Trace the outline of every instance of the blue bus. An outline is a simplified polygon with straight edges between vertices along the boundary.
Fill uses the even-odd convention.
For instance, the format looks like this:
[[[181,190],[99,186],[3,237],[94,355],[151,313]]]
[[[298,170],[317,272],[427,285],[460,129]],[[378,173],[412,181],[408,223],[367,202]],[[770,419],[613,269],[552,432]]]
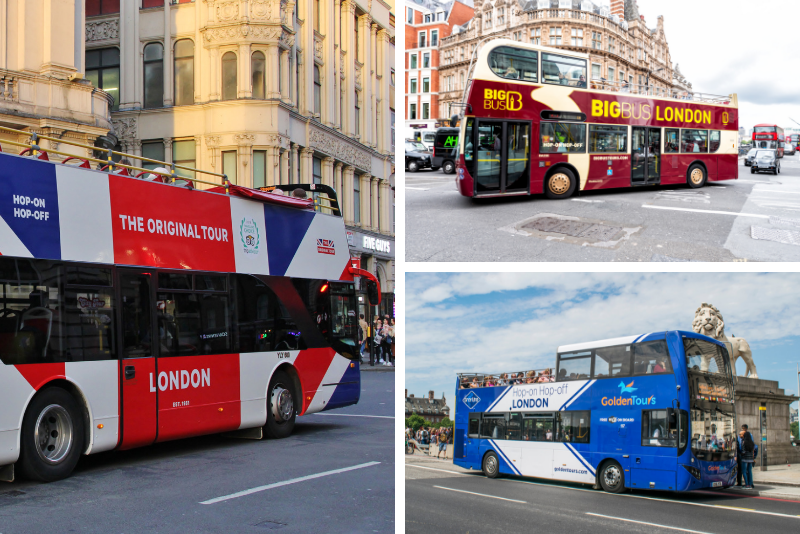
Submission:
[[[694,332],[668,331],[558,347],[555,373],[549,370],[498,374],[458,374],[455,417],[454,464],[479,471],[492,478],[504,474],[592,484],[614,494],[629,489],[681,491],[732,486],[735,482],[737,470],[733,371],[725,344]]]

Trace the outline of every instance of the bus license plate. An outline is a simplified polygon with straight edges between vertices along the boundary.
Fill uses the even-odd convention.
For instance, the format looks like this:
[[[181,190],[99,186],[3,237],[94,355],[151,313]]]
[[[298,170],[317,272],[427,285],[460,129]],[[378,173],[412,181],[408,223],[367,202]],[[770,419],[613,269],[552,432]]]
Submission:
[[[722,486],[722,482],[713,482],[711,486],[712,487],[720,487]]]

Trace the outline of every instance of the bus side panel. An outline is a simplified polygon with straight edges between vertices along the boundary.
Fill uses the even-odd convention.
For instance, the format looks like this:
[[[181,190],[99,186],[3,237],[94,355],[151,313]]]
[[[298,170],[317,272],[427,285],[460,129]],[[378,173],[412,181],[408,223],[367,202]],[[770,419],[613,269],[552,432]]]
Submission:
[[[19,436],[21,424],[25,408],[35,391],[31,385],[15,366],[0,363],[0,390],[3,396],[3,403],[0,412],[0,465],[7,465],[15,462],[19,456]]]
[[[718,155],[710,155],[701,159],[706,164],[707,170],[707,177],[709,181],[713,181],[718,179]]]
[[[717,177],[714,179],[719,180],[738,179],[738,170],[739,172],[738,158],[738,154],[720,154],[718,157],[718,161],[719,169]]]
[[[661,184],[664,185],[677,184],[684,183],[686,179],[685,174],[685,170],[682,175],[680,163],[680,155],[673,153],[667,153],[661,155]]]
[[[84,396],[88,406],[90,430],[90,442],[86,444],[86,454],[90,454],[110,450],[116,447],[119,441],[119,360],[105,360],[103,361],[69,362],[65,363],[65,372],[67,379],[74,383]],[[99,423],[103,425],[102,429],[98,427]]]
[[[158,442],[218,432],[239,429],[241,412],[240,405],[239,354],[224,354],[159,358],[158,363],[159,374],[158,381]]]
[[[303,391],[303,408],[302,415],[319,412],[327,408],[328,403],[339,385],[343,382],[343,378],[349,366],[350,360],[336,354],[334,350],[329,348],[302,350],[295,363],[299,375]]]

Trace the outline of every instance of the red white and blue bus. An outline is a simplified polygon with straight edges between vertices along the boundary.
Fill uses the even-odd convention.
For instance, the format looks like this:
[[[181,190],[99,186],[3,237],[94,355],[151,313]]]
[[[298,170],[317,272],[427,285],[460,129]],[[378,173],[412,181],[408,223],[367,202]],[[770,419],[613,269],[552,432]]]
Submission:
[[[229,185],[203,191],[191,187],[191,180],[173,181],[167,163],[161,171],[115,165],[109,173],[88,168],[92,157],[56,164],[34,146],[33,157],[0,153],[0,398],[0,480],[13,481],[15,468],[27,478],[51,482],[69,475],[82,455],[213,433],[241,431],[251,437],[287,437],[292,431],[296,417],[355,404],[360,397],[356,275],[368,280],[369,301],[376,305],[380,296],[375,276],[352,265],[342,218],[332,189],[326,201],[334,215],[315,211],[313,199],[291,197]],[[134,168],[143,171],[139,178],[125,175]]]
[[[668,91],[620,82],[597,80],[587,83],[590,60],[586,54],[498,39],[487,43],[478,51],[465,95],[465,111],[461,123],[456,184],[461,195],[472,197],[511,196],[545,194],[550,198],[566,198],[578,191],[664,184],[686,184],[693,188],[703,187],[707,181],[738,179],[738,112],[736,95],[720,96],[683,93],[671,99]]]
[[[791,143],[792,147],[793,147],[794,151],[796,151],[800,150],[800,134],[789,134],[791,135],[786,135],[786,144]]]
[[[784,146],[785,138],[783,128],[773,124],[759,124],[754,126],[752,137],[753,143],[753,148],[772,149],[776,149],[779,158],[784,156]]]
[[[735,483],[737,471],[733,375],[726,345],[694,332],[670,331],[558,347],[556,373],[531,371],[490,375],[460,374],[457,381],[455,426],[454,463],[464,468],[480,470],[487,476],[516,475],[591,484],[616,493],[628,489],[683,491],[714,487],[727,487]]]

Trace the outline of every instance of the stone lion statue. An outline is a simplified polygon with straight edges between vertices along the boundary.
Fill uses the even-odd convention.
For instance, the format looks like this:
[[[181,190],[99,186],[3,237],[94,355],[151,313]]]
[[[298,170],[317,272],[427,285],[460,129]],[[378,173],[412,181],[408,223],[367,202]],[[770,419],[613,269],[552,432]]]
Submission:
[[[735,375],[735,365],[740,356],[745,362],[747,367],[745,376],[751,378],[757,379],[758,377],[755,365],[752,356],[752,352],[747,341],[741,338],[733,337],[727,337],[724,331],[724,321],[722,316],[718,309],[712,305],[704,302],[696,311],[693,323],[693,328],[694,332],[708,336],[724,343],[730,347],[731,354],[730,355],[731,362]],[[704,360],[704,365],[707,370],[708,362]]]

